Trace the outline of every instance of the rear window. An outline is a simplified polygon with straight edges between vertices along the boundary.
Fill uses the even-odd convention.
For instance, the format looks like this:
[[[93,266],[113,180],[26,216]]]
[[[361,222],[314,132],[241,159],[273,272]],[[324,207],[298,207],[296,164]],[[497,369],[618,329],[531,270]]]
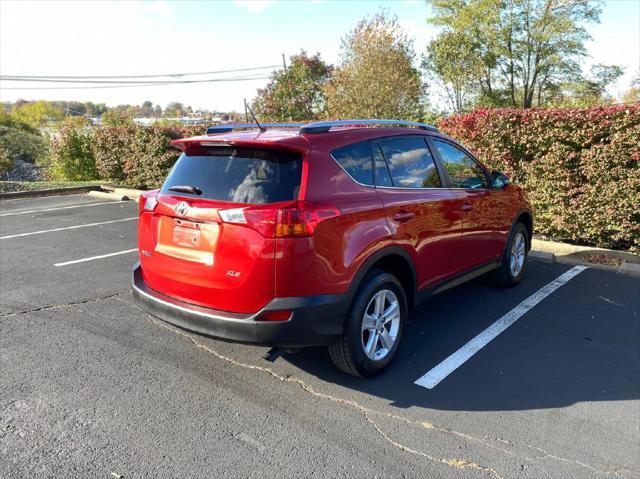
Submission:
[[[170,172],[161,190],[162,193],[239,203],[262,204],[297,199],[300,186],[302,165],[301,156],[294,152],[222,147],[214,147],[201,150],[197,156],[181,155]],[[196,187],[203,194],[195,194],[171,191],[170,188],[179,186]]]
[[[369,142],[363,142],[334,150],[331,154],[333,157],[352,178],[359,183],[367,185],[373,185],[373,174],[371,152],[371,146]]]

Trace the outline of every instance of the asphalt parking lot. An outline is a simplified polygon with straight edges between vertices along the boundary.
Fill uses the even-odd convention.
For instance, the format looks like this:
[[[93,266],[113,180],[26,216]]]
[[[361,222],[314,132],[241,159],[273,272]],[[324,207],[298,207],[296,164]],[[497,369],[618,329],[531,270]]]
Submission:
[[[284,355],[272,363],[263,360],[266,348],[234,344],[193,335],[151,318],[133,305],[129,284],[131,267],[135,260],[137,203],[100,200],[82,195],[0,201],[0,477],[380,477],[559,478],[640,477],[640,279],[591,268],[579,271],[567,265],[530,262],[525,280],[516,289],[497,289],[488,278],[480,278],[430,299],[413,312],[400,356],[388,372],[373,380],[359,380],[336,371],[323,348]],[[448,370],[438,383],[426,388],[415,383],[420,377]]]

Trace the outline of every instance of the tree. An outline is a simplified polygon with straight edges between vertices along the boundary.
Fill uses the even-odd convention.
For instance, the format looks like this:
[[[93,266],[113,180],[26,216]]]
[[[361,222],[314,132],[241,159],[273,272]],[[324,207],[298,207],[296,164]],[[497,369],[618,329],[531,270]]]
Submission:
[[[425,95],[425,88],[419,72],[414,66],[415,55],[412,43],[400,27],[397,17],[390,17],[382,12],[370,18],[364,18],[341,42],[341,64],[335,70],[333,76],[325,88],[328,116],[339,118],[381,118],[420,119],[423,114]]]
[[[563,85],[562,91],[560,97],[557,102],[567,106],[582,107],[587,107],[596,105],[609,103],[613,100],[606,90],[608,86],[616,82],[624,74],[624,70],[621,66],[598,64],[592,67],[590,76],[582,78],[580,80]]]
[[[139,112],[141,117],[153,117],[154,113],[154,110],[153,105],[151,101],[144,101],[140,108],[140,112]]]
[[[479,79],[482,75],[483,64],[479,56],[475,54],[469,36],[455,32],[446,32],[428,45],[427,54],[423,61],[423,68],[432,73],[433,77],[441,83],[452,109],[457,113],[462,112],[468,108],[473,98],[477,97],[477,93],[479,86]]]
[[[625,103],[629,103],[640,102],[640,72],[638,72],[638,75],[632,80],[630,88],[622,96],[622,101]]]
[[[126,115],[122,110],[114,109],[110,109],[101,115],[101,121],[103,126],[112,127],[124,126],[133,124],[133,121],[131,117]]]
[[[299,54],[291,56],[288,68],[273,73],[270,81],[264,89],[259,89],[256,97],[252,103],[253,109],[259,119],[269,121],[303,121],[316,119],[322,116],[325,108],[325,100],[323,88],[331,73],[331,67],[322,60],[319,53],[310,57],[303,49]]]
[[[180,118],[185,116],[185,109],[183,104],[178,102],[172,102],[167,105],[164,112],[164,116],[168,118]]]
[[[33,128],[41,128],[53,122],[60,121],[64,116],[64,112],[60,109],[53,106],[51,102],[43,101],[36,101],[38,102],[24,103],[16,107],[12,110],[11,115],[13,117],[19,122],[24,123]]]
[[[465,55],[474,55],[483,65],[479,93],[484,103],[504,104],[505,100],[513,107],[530,108],[536,101],[538,105],[544,104],[549,93],[555,94],[562,83],[580,80],[579,60],[586,55],[585,43],[590,37],[582,25],[598,21],[600,11],[595,0],[429,0],[435,14],[429,21],[444,28],[440,36],[452,33],[468,37],[465,43],[469,48]]]

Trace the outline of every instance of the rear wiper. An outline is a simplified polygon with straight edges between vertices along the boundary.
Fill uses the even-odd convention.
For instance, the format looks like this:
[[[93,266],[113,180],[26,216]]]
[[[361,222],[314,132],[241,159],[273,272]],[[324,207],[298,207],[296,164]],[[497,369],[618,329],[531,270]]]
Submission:
[[[184,185],[177,185],[167,188],[171,191],[178,192],[189,193],[197,195],[201,195],[203,191],[199,188],[194,186]]]

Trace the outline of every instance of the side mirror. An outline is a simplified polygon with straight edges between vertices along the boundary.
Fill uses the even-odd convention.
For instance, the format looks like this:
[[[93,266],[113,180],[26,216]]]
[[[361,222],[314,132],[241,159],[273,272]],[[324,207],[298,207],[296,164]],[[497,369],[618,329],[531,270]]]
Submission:
[[[493,188],[500,189],[501,189],[505,187],[509,184],[509,177],[505,174],[501,172],[493,170],[492,175],[492,180]]]

